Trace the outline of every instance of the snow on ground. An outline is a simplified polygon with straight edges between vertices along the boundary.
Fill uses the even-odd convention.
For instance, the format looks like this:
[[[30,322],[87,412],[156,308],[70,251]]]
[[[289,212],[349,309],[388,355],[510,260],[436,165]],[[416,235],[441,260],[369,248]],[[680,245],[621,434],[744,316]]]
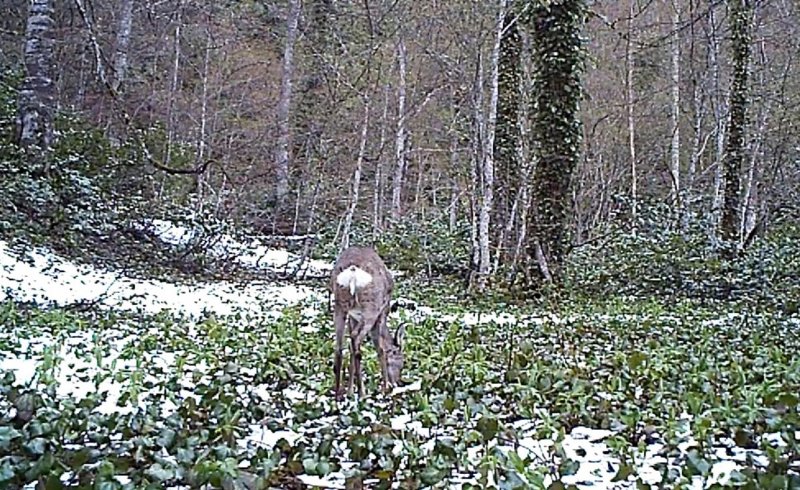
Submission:
[[[42,249],[30,249],[22,258],[14,254],[5,242],[0,241],[0,301],[10,298],[47,304],[65,305],[76,302],[96,303],[105,307],[153,314],[166,310],[198,319],[209,313],[225,315],[241,312],[279,316],[281,308],[306,300],[323,305],[328,298],[323,292],[288,284],[252,283],[244,286],[224,281],[177,284],[164,281],[135,279],[118,272],[73,263]],[[94,375],[113,363],[117,372],[132,368],[126,360],[118,358],[126,339],[118,339],[118,346],[100,359],[77,355],[74,347],[93,344],[89,334],[77,332],[59,342],[55,357],[58,361],[52,374],[60,381],[58,391],[63,396],[85,395],[94,392],[104,393],[105,399],[97,410],[105,413],[130,411],[133,405],[117,406],[121,393],[112,376],[93,382]],[[566,455],[581,463],[578,472],[564,479],[564,483],[573,483],[580,488],[633,488],[632,482],[611,482],[620,465],[606,441],[614,432],[577,427],[563,439],[562,446]],[[258,238],[242,244],[226,234],[213,244],[213,253],[233,255],[243,264],[276,270],[296,267],[297,258],[285,251],[268,249]],[[5,358],[0,361],[0,370],[14,371],[18,384],[32,380],[42,368],[42,350],[55,343],[53,338],[40,339],[23,339],[27,344],[28,358]],[[732,447],[719,449],[709,481],[694,478],[692,488],[704,488],[715,482],[725,483],[747,455],[757,461],[764,461],[763,452]],[[499,450],[541,459],[540,464],[553,464],[548,458],[554,438],[541,439],[534,436],[534,422],[529,420],[517,422],[522,435],[516,448],[494,443]],[[510,313],[449,315],[439,313],[423,305],[415,305],[413,312],[396,312],[392,316],[419,319],[432,316],[447,322],[461,322],[466,325],[481,323],[515,323],[519,319]],[[287,430],[273,431],[255,424],[239,444],[245,451],[256,447],[273,447],[280,439],[297,442],[304,434]],[[651,443],[637,458],[637,470],[648,483],[657,484],[662,477],[655,465],[671,464],[660,453],[661,445]],[[196,236],[190,229],[154,219],[151,226],[161,238],[169,243],[182,244]],[[408,414],[391,420],[392,430],[413,432],[428,440],[431,448],[440,434],[434,434]],[[307,476],[300,477],[308,485],[323,488],[345,488],[343,471],[322,478]],[[167,369],[175,364],[174,356],[156,352],[148,360]],[[309,273],[324,275],[329,273],[332,264],[312,260],[306,267]],[[396,389],[396,393],[422,389],[418,382]],[[305,399],[309,395],[300,391],[284,394],[289,399]],[[310,326],[301,328],[305,334],[315,335],[316,328]],[[311,316],[317,311],[308,306],[302,314]],[[187,385],[181,396],[195,396]],[[688,451],[693,442],[689,437],[682,451]],[[163,406],[162,411],[167,414],[176,407]],[[479,447],[469,454],[479,459]],[[535,323],[544,319],[528,318],[523,321]],[[553,322],[565,319],[547,318]]]
[[[300,263],[301,258],[284,250],[278,250],[267,246],[259,238],[252,238],[246,242],[239,241],[227,233],[214,234],[209,251],[218,256],[228,256],[247,266],[279,272],[292,271],[296,268],[314,276],[324,276],[330,273],[333,264],[323,261],[313,259]],[[151,220],[149,224],[152,231],[164,241],[176,245],[185,245],[198,237],[198,233],[185,227],[163,220]]]
[[[24,257],[17,257],[10,251],[6,242],[0,241],[0,301],[10,297],[20,301],[33,301],[44,304],[55,304],[61,306],[78,302],[96,303],[103,306],[129,311],[140,311],[153,314],[168,310],[195,318],[199,318],[206,314],[228,315],[238,312],[262,313],[279,310],[282,306],[294,304],[313,297],[316,293],[307,287],[292,285],[273,285],[266,283],[250,283],[244,286],[233,282],[198,282],[194,284],[177,284],[154,279],[146,280],[127,277],[116,271],[103,270],[87,265],[79,265],[63,259],[43,249],[29,250]]]

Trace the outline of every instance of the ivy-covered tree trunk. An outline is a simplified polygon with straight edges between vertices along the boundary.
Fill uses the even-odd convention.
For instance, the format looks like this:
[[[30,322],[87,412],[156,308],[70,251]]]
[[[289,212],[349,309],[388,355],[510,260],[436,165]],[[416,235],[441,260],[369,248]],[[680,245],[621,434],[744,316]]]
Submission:
[[[582,32],[588,8],[583,0],[563,0],[542,5],[535,1],[531,19],[532,37],[532,55],[537,68],[533,81],[532,136],[532,148],[537,164],[533,179],[533,210],[529,256],[535,258],[541,278],[549,282],[557,278],[567,250],[568,227],[571,179],[580,157],[582,128],[578,115],[581,92],[581,78],[584,68],[585,50]]]
[[[33,0],[30,4],[27,22],[24,52],[25,76],[18,100],[18,116],[19,144],[26,148],[49,149],[53,139],[54,101],[55,96],[53,54],[54,41],[53,36],[53,0]]]
[[[740,175],[745,156],[745,134],[747,122],[749,65],[751,56],[750,42],[751,38],[750,23],[752,12],[752,0],[729,0],[728,3],[731,26],[731,39],[733,63],[733,77],[730,95],[730,117],[723,161],[723,169],[722,194],[724,199],[720,229],[720,236],[730,245],[739,241],[740,191]]]

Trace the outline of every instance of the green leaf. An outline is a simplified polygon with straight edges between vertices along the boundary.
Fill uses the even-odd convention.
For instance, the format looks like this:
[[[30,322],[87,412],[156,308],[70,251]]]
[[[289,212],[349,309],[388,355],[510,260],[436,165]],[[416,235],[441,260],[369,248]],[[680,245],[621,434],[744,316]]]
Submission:
[[[580,467],[580,462],[578,461],[567,458],[568,459],[563,460],[559,466],[559,474],[562,476],[570,476],[576,474]]]
[[[165,468],[159,463],[155,463],[146,469],[145,473],[149,476],[161,482],[168,480],[174,477],[174,472],[170,469]]]
[[[711,468],[711,464],[696,450],[691,450],[687,455],[687,465],[686,467],[689,473],[689,476],[707,476]]]
[[[631,465],[627,464],[622,464],[617,472],[611,481],[613,482],[624,481],[631,475],[635,474],[635,470]]]
[[[58,476],[52,474],[48,476],[48,477],[45,483],[45,490],[60,490],[63,488],[63,484]]]
[[[8,450],[10,447],[12,439],[13,440],[21,437],[21,433],[12,427],[8,426],[0,426],[0,449]]]
[[[778,398],[778,402],[783,405],[790,409],[796,408],[799,403],[800,405],[800,398],[797,394],[791,393],[782,393]]]
[[[38,437],[33,439],[24,445],[25,449],[30,453],[34,455],[43,455],[47,448],[48,444],[48,440],[42,437]]]
[[[422,483],[426,485],[431,486],[442,481],[446,474],[441,468],[438,468],[428,464],[420,474],[420,479]]]
[[[494,439],[499,429],[499,423],[497,419],[493,417],[484,416],[477,421],[476,428],[483,438],[483,442],[488,442]]]
[[[89,459],[91,452],[88,448],[85,448],[80,450],[73,453],[69,459],[69,467],[74,470],[80,469]]]
[[[0,482],[8,481],[14,478],[15,473],[13,468],[8,462],[4,462],[0,467]]]
[[[644,353],[636,351],[630,354],[628,358],[628,364],[631,369],[636,369],[640,367],[646,361],[647,357]]]
[[[175,440],[176,432],[173,430],[168,428],[164,428],[161,432],[159,436],[156,441],[158,445],[166,449],[170,448],[173,444]]]

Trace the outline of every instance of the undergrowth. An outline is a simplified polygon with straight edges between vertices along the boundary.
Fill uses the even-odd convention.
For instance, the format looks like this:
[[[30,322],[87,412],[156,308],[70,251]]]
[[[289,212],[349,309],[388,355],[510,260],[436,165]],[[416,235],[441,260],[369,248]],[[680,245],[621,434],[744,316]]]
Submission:
[[[605,442],[617,462],[609,476],[650,489],[640,467],[647,454],[666,487],[684,486],[693,478],[712,479],[712,466],[729,454],[742,456],[730,481],[745,488],[797,487],[800,367],[795,355],[800,346],[795,317],[698,308],[672,311],[648,302],[631,302],[602,312],[516,310],[511,321],[467,322],[463,309],[446,315],[401,313],[390,322],[412,322],[407,331],[405,382],[419,381],[421,388],[387,398],[377,394],[377,361],[371,348],[365,351],[368,396],[357,403],[337,404],[330,398],[332,345],[332,322],[327,314],[308,315],[302,306],[285,309],[282,316],[208,318],[196,323],[167,315],[136,316],[108,311],[80,313],[25,308],[8,302],[0,306],[0,345],[8,358],[29,359],[37,365],[31,378],[19,379],[10,372],[0,375],[0,482],[16,487],[39,481],[50,489],[93,485],[108,488],[150,488],[180,485],[232,488],[294,487],[298,476],[344,472],[352,482],[370,480],[374,488],[388,488],[393,481],[403,488],[442,487],[468,475],[478,484],[461,488],[489,488],[489,481],[504,482],[499,488],[568,488],[585,460],[552,444],[579,426],[610,430]]]

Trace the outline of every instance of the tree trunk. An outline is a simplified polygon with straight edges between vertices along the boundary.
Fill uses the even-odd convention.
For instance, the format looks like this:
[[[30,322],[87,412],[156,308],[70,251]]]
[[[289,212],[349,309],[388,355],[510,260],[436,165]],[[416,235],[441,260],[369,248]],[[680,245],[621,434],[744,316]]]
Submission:
[[[132,25],[134,0],[122,0],[120,11],[120,16],[116,36],[114,60],[113,62],[114,70],[114,76],[112,82],[112,89],[115,93],[120,91],[127,78],[128,66],[128,55],[132,29]]]
[[[671,40],[671,117],[670,172],[672,186],[671,193],[671,201],[674,209],[680,206],[680,193],[681,189],[680,174],[680,84],[680,33],[681,25],[680,8],[676,1],[672,1],[673,14]]]
[[[635,2],[630,0],[630,7],[627,22],[626,48],[625,53],[626,75],[625,81],[626,89],[627,122],[628,128],[628,147],[630,162],[630,166],[631,214],[631,218],[632,228],[635,233],[637,227],[638,213],[638,185],[637,166],[635,140],[635,119],[634,115],[635,105],[635,96],[633,82],[634,73],[633,50],[633,37],[635,32],[633,28],[634,8]]]
[[[211,47],[212,38],[211,33],[206,31],[206,44],[204,52],[203,66],[201,83],[202,83],[200,123],[198,130],[196,161],[196,165],[202,165],[206,157],[206,152],[207,142],[206,137],[208,122],[208,101],[209,71]],[[205,172],[197,173],[196,180],[197,205],[199,209],[203,207],[204,203],[204,198]]]
[[[470,196],[471,226],[471,238],[472,244],[470,269],[472,273],[469,279],[469,286],[473,284],[480,265],[480,242],[479,223],[481,182],[483,174],[481,168],[483,162],[482,153],[484,147],[483,142],[485,138],[485,125],[483,109],[484,101],[484,88],[483,83],[484,73],[482,52],[479,45],[478,49],[472,94],[472,135],[471,142],[472,150],[470,172],[471,181]]]
[[[692,133],[691,148],[689,154],[686,182],[684,189],[682,221],[681,225],[684,233],[688,231],[693,211],[694,193],[694,187],[699,162],[705,148],[702,137],[702,133],[706,111],[705,100],[702,96],[702,89],[705,85],[705,76],[702,79],[695,61],[695,48],[696,44],[695,25],[693,21],[690,25],[690,33],[689,60],[691,60],[692,114]],[[697,14],[696,3],[692,0],[690,4],[689,18],[694,19]]]
[[[55,96],[55,87],[53,79],[54,67],[53,59],[54,55],[53,20],[54,9],[52,0],[33,0],[30,4],[26,28],[24,54],[25,76],[18,98],[18,119],[19,143],[23,148],[45,151],[49,149],[53,141],[53,128]]]
[[[289,191],[290,140],[291,138],[290,113],[292,98],[294,67],[294,51],[298,30],[298,25],[300,14],[300,0],[290,0],[284,49],[280,93],[277,111],[278,137],[275,159],[276,169],[276,182],[275,189],[276,209],[286,208]]]
[[[175,98],[178,93],[178,88],[180,77],[181,45],[181,31],[183,23],[183,0],[178,2],[174,39],[174,53],[173,68],[169,95],[168,99],[167,118],[168,119],[167,138],[165,153],[165,165],[169,166],[171,162],[173,144],[175,137],[175,121],[174,112]]]
[[[720,48],[714,8],[713,6],[708,9],[709,39],[709,62],[714,89],[713,106],[714,110],[716,143],[715,148],[714,171],[714,183],[712,205],[712,221],[710,229],[711,242],[716,244],[717,238],[716,230],[719,224],[722,212],[723,192],[723,159],[725,148],[725,133],[727,113],[726,98],[722,87],[719,62]]]
[[[381,120],[379,144],[379,152],[376,164],[376,169],[374,179],[373,225],[373,239],[377,240],[379,232],[382,227],[384,203],[383,205],[384,179],[384,149],[386,142],[386,128],[388,123],[389,99],[389,85],[384,86],[384,106]]]
[[[405,106],[406,100],[406,50],[403,38],[401,38],[398,43],[397,49],[398,67],[398,89],[397,87],[398,108],[397,123],[395,141],[395,164],[392,187],[392,204],[391,215],[394,220],[398,220],[402,213],[402,192],[405,173],[406,161],[405,147],[406,137],[406,110]]]
[[[537,69],[532,90],[536,111],[533,116],[532,135],[535,139],[531,147],[535,150],[537,163],[533,188],[534,196],[533,239],[530,245],[530,257],[536,257],[540,276],[545,280],[558,279],[567,250],[571,182],[573,173],[580,159],[582,130],[578,112],[581,95],[581,79],[584,67],[585,49],[581,34],[585,20],[587,8],[584,0],[565,0],[561,2],[536,7],[533,11],[532,49]]]
[[[351,201],[345,219],[342,237],[341,249],[343,250],[349,247],[350,243],[350,235],[353,218],[358,204],[361,179],[364,158],[366,151],[369,123],[369,112],[370,108],[369,99],[365,96],[364,105],[364,113],[361,131],[359,148],[356,160],[356,167],[354,171],[351,195]]]
[[[521,71],[521,50],[522,46],[519,26],[520,20],[518,13],[521,9],[508,6],[509,12],[505,16],[499,58],[498,97],[494,152],[495,166],[495,195],[494,214],[495,228],[502,230],[497,239],[497,251],[495,255],[495,264],[509,256],[505,248],[507,231],[513,230],[517,199],[521,185],[524,181],[520,177],[520,168],[522,164],[517,151],[522,138],[519,133],[518,118],[522,104]]]
[[[481,169],[482,173],[481,184],[481,201],[478,230],[479,238],[478,291],[484,291],[491,270],[490,233],[490,223],[493,201],[494,173],[494,148],[499,86],[499,65],[501,42],[503,35],[504,20],[506,12],[507,0],[500,0],[496,31],[491,60],[491,92],[484,134],[485,134]]]
[[[458,203],[460,199],[461,193],[459,186],[457,176],[451,177],[451,190],[450,203],[447,209],[448,213],[448,229],[451,233],[454,232],[457,226],[458,214]],[[450,129],[450,142],[449,157],[451,172],[455,173],[455,171],[458,167],[459,157],[459,136],[456,129],[458,113],[456,111],[453,117],[452,126]]]
[[[768,129],[772,103],[771,98],[765,97],[761,100],[767,99],[759,108],[758,122],[753,140],[753,147],[750,155],[746,178],[744,184],[742,214],[740,224],[740,235],[743,239],[751,235],[757,223],[757,213],[759,197],[759,180],[760,170],[758,162],[763,159],[763,147],[767,138],[766,134]],[[766,94],[768,90],[767,82],[764,74],[768,69],[766,51],[764,47],[764,41],[761,40],[759,54],[760,74],[758,82],[759,93]]]
[[[733,67],[733,78],[730,93],[730,117],[725,148],[723,190],[724,202],[720,229],[721,235],[731,247],[739,245],[740,182],[741,172],[746,153],[745,144],[745,135],[747,123],[749,67],[751,57],[750,38],[751,0],[729,0]]]

